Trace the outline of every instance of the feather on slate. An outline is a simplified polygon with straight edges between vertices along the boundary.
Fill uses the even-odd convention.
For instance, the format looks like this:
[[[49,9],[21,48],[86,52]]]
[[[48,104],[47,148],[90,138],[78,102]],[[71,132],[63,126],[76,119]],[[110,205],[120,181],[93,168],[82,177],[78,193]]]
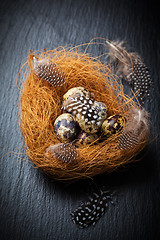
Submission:
[[[126,45],[124,41],[120,41],[110,42],[106,41],[109,45],[109,51],[111,55],[112,62],[118,63],[117,64],[117,70],[126,81],[133,85],[133,89],[141,103],[144,104],[144,101],[147,97],[149,100],[150,94],[150,90],[152,86],[152,80],[148,69],[145,64],[141,58],[137,53],[133,52],[127,52],[126,49],[125,45]]]
[[[73,223],[77,224],[79,228],[84,228],[88,227],[92,225],[95,225],[98,220],[103,216],[107,209],[109,203],[114,204],[114,202],[112,198],[113,197],[113,193],[108,191],[100,190],[98,191],[100,192],[94,192],[91,197],[89,197],[88,201],[87,201],[80,206],[73,212],[72,211],[71,216]]]
[[[45,59],[39,60],[35,57],[33,57],[34,65],[34,70],[36,75],[40,78],[48,82],[56,87],[60,87],[61,86],[65,83],[65,79],[64,74],[56,65],[48,60]]]
[[[143,109],[144,110],[140,110],[135,108],[136,109],[131,110],[128,121],[127,122],[118,140],[118,149],[125,150],[131,149],[136,147],[138,143],[148,140],[150,130],[150,126],[149,113]]]
[[[46,155],[48,156],[49,153],[53,155],[53,157],[54,157],[64,162],[65,163],[72,163],[77,159],[78,155],[78,153],[75,147],[70,143],[60,143],[58,144],[49,146],[46,150]]]

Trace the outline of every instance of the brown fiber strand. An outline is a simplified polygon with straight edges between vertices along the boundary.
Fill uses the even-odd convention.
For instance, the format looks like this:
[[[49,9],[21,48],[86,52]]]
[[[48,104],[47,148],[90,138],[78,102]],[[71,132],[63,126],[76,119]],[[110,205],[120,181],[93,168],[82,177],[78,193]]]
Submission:
[[[25,65],[26,69],[22,68],[21,71],[22,94],[20,100],[20,112],[19,114],[21,131],[23,135],[26,147],[26,152],[31,161],[38,167],[48,174],[59,180],[74,180],[82,178],[91,177],[104,172],[111,172],[115,170],[119,167],[134,160],[135,155],[143,149],[146,143],[146,141],[137,145],[136,149],[128,152],[124,152],[117,149],[117,140],[120,133],[116,134],[113,136],[100,142],[96,141],[92,144],[84,147],[78,148],[79,158],[78,162],[68,165],[45,154],[47,148],[51,145],[59,143],[54,132],[53,123],[57,117],[61,114],[62,98],[63,95],[69,88],[81,86],[87,88],[89,91],[94,93],[94,99],[102,102],[106,104],[108,108],[108,115],[118,114],[126,117],[127,120],[128,112],[134,107],[138,107],[132,98],[124,94],[123,87],[118,81],[118,79],[113,73],[107,63],[103,64],[98,58],[89,56],[89,54],[79,52],[77,48],[68,48],[60,47],[56,49],[49,51],[36,52],[29,54],[28,61]],[[40,79],[34,74],[33,67],[33,54],[40,59],[49,59],[65,72],[65,80],[66,84],[61,87],[57,88]],[[23,69],[25,74],[22,74]]]

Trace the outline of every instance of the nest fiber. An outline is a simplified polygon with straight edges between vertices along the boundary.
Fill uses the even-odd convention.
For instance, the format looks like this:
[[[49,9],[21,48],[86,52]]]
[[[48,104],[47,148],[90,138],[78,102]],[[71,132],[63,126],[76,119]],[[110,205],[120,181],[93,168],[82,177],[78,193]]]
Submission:
[[[22,86],[20,104],[20,126],[24,139],[26,148],[26,152],[30,160],[39,168],[56,179],[63,180],[71,180],[91,177],[106,172],[111,172],[115,170],[119,167],[134,160],[135,155],[143,149],[146,143],[145,141],[138,143],[135,148],[127,151],[122,150],[117,148],[117,141],[120,136],[122,131],[115,134],[108,138],[104,139],[100,137],[91,144],[84,146],[80,146],[77,148],[78,152],[78,161],[71,163],[65,163],[57,159],[50,155],[46,155],[46,150],[49,146],[60,143],[55,134],[53,124],[55,120],[62,112],[62,97],[70,88],[77,87],[84,87],[89,91],[93,93],[95,101],[103,102],[108,107],[108,116],[117,114],[123,116],[128,120],[128,114],[130,110],[138,107],[134,100],[134,99],[124,94],[123,86],[118,79],[113,73],[109,65],[100,61],[98,57],[94,57],[80,52],[75,48],[71,49],[61,47],[55,50],[30,53],[27,62],[25,65],[26,69],[22,77]],[[34,71],[34,65],[33,60],[35,57],[39,59],[47,59],[57,65],[61,70],[65,76],[65,82],[62,86],[56,87],[50,84],[37,76]]]

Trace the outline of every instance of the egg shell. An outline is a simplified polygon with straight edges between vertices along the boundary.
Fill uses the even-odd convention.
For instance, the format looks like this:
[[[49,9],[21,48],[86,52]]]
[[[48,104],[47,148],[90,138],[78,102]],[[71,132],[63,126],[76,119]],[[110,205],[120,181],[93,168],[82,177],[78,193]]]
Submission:
[[[108,137],[112,135],[113,134],[115,134],[120,131],[123,127],[125,122],[125,118],[122,116],[118,115],[114,115],[109,117],[103,122],[101,129],[104,135],[106,135]]]
[[[98,111],[99,118],[103,119],[101,120],[106,119],[107,115],[107,107],[104,103],[95,101],[94,102],[95,109]]]
[[[100,128],[104,120],[106,119],[107,115],[107,108],[105,105],[105,104],[94,101],[90,99],[87,99],[88,103],[91,101],[94,103],[90,105],[87,105],[89,104],[84,105],[82,109],[84,109],[84,110],[80,112],[75,115],[75,118],[82,130],[88,133],[96,133]]]
[[[98,134],[94,133],[94,134],[87,133],[83,131],[79,131],[81,132],[77,135],[76,141],[76,145],[85,145],[90,144],[95,141],[98,137]]]
[[[90,95],[91,95],[89,91],[83,87],[76,87],[69,89],[63,96],[63,102],[67,100],[70,96],[74,96],[74,95],[78,94],[82,95],[86,97],[90,97]]]
[[[69,142],[73,140],[76,136],[79,131],[79,129],[78,125],[75,120],[73,116],[72,115],[68,113],[63,113],[65,114],[62,114],[55,120],[54,125],[54,130],[57,137],[61,142]]]

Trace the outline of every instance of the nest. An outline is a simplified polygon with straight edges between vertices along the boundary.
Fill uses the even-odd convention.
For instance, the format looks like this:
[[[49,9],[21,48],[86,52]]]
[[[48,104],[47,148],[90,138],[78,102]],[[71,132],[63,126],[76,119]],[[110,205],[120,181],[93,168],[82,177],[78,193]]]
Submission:
[[[117,141],[121,133],[121,131],[102,141],[96,140],[91,144],[84,146],[80,146],[78,149],[79,157],[77,162],[68,164],[53,157],[54,156],[46,156],[46,149],[51,145],[59,143],[54,131],[54,127],[53,124],[55,120],[62,112],[62,97],[71,87],[84,87],[91,92],[94,93],[94,99],[95,99],[106,104],[108,109],[108,116],[117,114],[123,116],[128,120],[128,114],[131,109],[139,107],[132,97],[125,95],[123,87],[116,75],[114,75],[109,65],[100,61],[99,59],[88,54],[79,52],[76,48],[72,49],[59,48],[51,51],[43,51],[40,53],[30,53],[26,65],[25,63],[26,70],[22,78],[22,89],[20,101],[20,127],[25,143],[26,153],[31,161],[39,168],[56,179],[63,180],[69,180],[80,179],[94,176],[106,172],[110,172],[114,171],[121,166],[135,160],[133,159],[143,149],[146,143],[145,141],[141,142],[133,149],[127,151],[123,151],[117,148]],[[65,84],[60,87],[55,87],[35,75],[33,67],[33,57],[36,56],[40,59],[48,59],[59,66],[65,75]]]

